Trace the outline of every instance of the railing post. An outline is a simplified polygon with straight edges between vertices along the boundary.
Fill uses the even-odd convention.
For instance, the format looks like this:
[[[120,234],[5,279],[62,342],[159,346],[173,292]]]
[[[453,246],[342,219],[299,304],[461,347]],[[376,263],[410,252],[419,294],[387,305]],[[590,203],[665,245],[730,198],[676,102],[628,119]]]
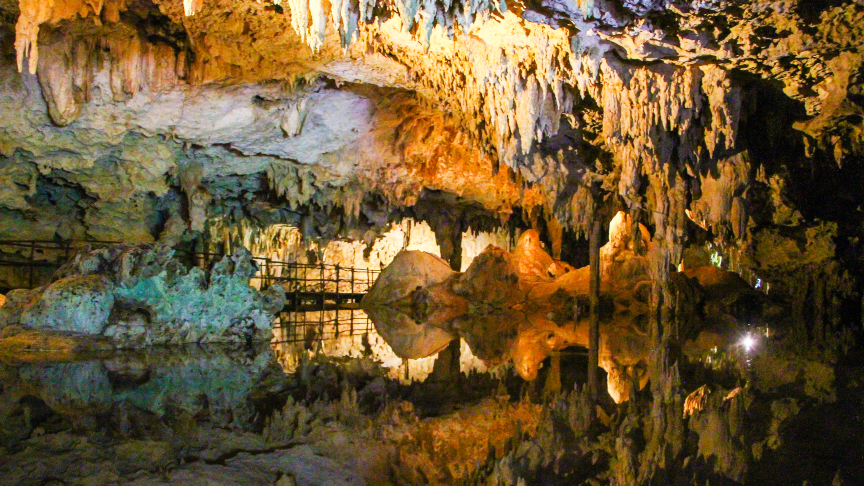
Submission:
[[[335,300],[336,306],[334,327],[335,325],[335,337],[339,337],[339,324],[340,302],[340,268],[338,264],[336,264],[335,269],[336,280],[335,291]]]
[[[317,341],[315,348],[316,350],[316,354],[323,351],[323,340],[325,324],[324,318],[326,306],[326,300],[325,298],[326,286],[325,265],[322,260],[320,264],[320,269],[321,291],[320,297],[321,307],[319,315],[319,320],[318,333],[316,337]]]

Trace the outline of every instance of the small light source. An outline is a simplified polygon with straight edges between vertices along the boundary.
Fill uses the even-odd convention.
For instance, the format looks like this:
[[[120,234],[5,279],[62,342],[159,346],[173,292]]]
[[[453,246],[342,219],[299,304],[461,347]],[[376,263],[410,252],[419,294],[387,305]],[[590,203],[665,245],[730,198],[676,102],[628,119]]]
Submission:
[[[748,334],[744,337],[743,337],[740,343],[744,348],[747,351],[749,351],[755,346],[756,342],[755,338],[754,338],[749,334]]]

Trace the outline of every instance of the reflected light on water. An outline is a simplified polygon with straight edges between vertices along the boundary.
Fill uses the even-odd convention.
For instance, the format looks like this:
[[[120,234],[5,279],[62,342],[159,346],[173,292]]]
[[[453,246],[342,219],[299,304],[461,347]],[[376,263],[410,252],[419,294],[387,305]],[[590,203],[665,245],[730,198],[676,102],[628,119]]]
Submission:
[[[278,342],[273,344],[274,352],[280,364],[288,374],[296,371],[304,355],[309,358],[317,352],[329,357],[368,358],[381,363],[383,367],[387,368],[389,377],[404,383],[425,380],[432,371],[437,354],[425,358],[408,360],[398,357],[374,328],[359,334],[343,333],[337,336],[325,329],[322,335],[327,337],[311,343],[305,342]],[[463,339],[461,345],[461,364],[460,368],[463,373],[474,372],[482,373],[488,371],[484,363],[473,355]]]

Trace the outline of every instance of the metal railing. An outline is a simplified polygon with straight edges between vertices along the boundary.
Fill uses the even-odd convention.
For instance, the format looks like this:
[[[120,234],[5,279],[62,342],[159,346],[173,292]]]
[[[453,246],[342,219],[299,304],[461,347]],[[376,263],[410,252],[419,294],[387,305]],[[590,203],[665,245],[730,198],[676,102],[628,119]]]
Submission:
[[[23,278],[30,289],[39,285],[40,281],[48,278],[78,252],[84,250],[107,247],[119,243],[106,241],[44,240],[0,240],[0,267],[23,268],[27,274]]]

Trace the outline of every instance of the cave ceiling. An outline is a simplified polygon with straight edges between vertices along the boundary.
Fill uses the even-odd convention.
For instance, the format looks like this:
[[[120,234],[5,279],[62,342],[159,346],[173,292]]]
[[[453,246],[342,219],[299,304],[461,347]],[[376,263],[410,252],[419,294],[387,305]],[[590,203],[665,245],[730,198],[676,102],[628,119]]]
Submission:
[[[443,191],[504,221],[516,210],[581,232],[604,205],[644,212],[642,222],[661,229],[660,238],[679,245],[685,215],[726,242],[756,241],[753,228],[798,227],[808,208],[790,202],[800,190],[795,171],[827,161],[841,168],[860,160],[864,114],[864,5],[861,1],[593,0],[551,0],[520,2],[401,1],[341,1],[116,0],[72,1],[1,0],[0,5],[0,203],[7,228],[30,221],[31,236],[145,240],[157,238],[165,215],[181,207],[194,221],[196,204],[207,214],[254,213],[256,204],[270,211],[338,208],[343,219],[381,221],[372,206],[412,207],[427,191]],[[51,204],[60,208],[38,218]]]

